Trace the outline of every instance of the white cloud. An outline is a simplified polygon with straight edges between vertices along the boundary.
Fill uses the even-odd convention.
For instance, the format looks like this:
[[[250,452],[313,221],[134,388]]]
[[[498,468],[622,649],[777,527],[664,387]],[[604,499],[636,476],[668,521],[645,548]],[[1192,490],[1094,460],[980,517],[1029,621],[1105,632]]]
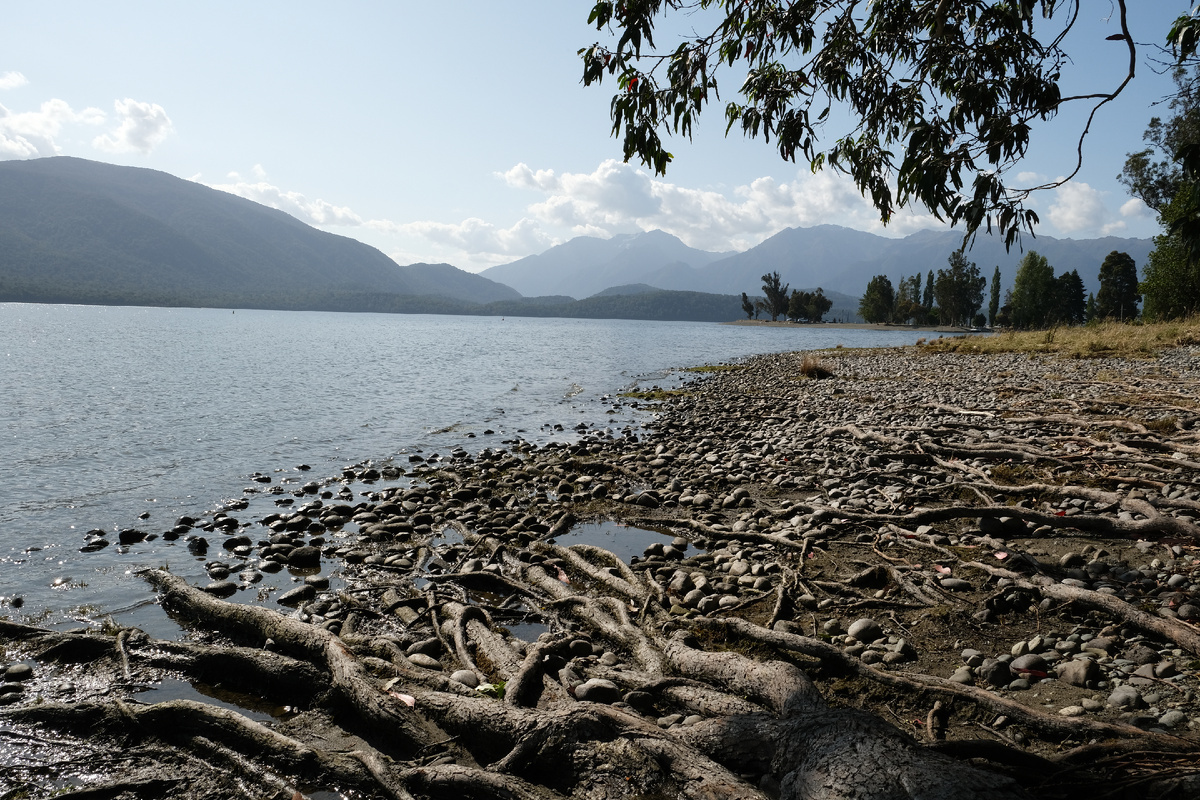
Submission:
[[[1154,219],[1156,216],[1155,212],[1140,198],[1131,198],[1120,207],[1119,212],[1122,217],[1137,219]]]
[[[212,184],[211,188],[221,190],[288,213],[307,223],[318,226],[356,226],[364,224],[361,217],[348,208],[334,205],[324,200],[310,200],[300,192],[286,191],[264,180],[267,172],[259,165],[255,165],[252,171],[257,181],[246,181],[236,172],[227,175],[233,183]]]
[[[888,234],[906,234],[923,228],[942,227],[932,216],[905,211],[895,215],[891,225],[884,229],[873,206],[863,199],[850,180],[828,171],[811,175],[803,171],[790,183],[763,176],[728,193],[684,187],[653,178],[646,172],[616,160],[606,160],[590,173],[556,173],[519,164],[498,176],[514,188],[541,192],[546,198],[529,206],[528,213],[549,228],[562,228],[574,235],[611,235],[624,232],[658,229],[674,234],[693,247],[714,250],[747,249],[785,227],[830,223]]]
[[[22,73],[11,71],[0,73],[0,90],[8,90],[17,88],[25,85],[29,82]]]
[[[80,111],[73,110],[65,101],[53,99],[43,102],[38,110],[14,113],[0,104],[0,159],[22,159],[57,155],[61,150],[56,141],[65,126],[74,124],[97,125],[105,120],[104,112],[95,108],[87,108]]]
[[[120,122],[116,129],[107,134],[96,137],[92,143],[95,148],[108,152],[126,152],[135,151],[147,154],[173,131],[173,125],[163,108],[157,104],[137,101],[127,98],[115,101],[114,106]]]
[[[481,263],[500,263],[504,260],[519,258],[545,249],[555,244],[554,240],[542,230],[535,221],[524,218],[508,228],[501,227],[477,218],[470,218],[456,224],[452,224],[424,221],[388,226],[393,232],[416,235],[430,242],[465,254],[469,260]],[[367,225],[381,230],[381,223],[373,222]]]
[[[1104,202],[1102,193],[1084,182],[1069,182],[1055,189],[1055,199],[1048,209],[1048,219],[1060,232],[1068,234],[1087,231],[1102,230],[1117,223],[1113,220],[1113,215]]]

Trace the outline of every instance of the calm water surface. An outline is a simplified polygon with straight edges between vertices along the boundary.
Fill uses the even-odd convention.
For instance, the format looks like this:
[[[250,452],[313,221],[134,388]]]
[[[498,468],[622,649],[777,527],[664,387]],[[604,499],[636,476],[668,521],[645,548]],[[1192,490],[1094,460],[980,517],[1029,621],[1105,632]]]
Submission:
[[[203,564],[179,542],[153,541],[118,549],[114,532],[131,527],[162,533],[182,514],[200,515],[246,495],[258,472],[272,476],[273,485],[339,476],[343,466],[410,454],[504,446],[502,440],[569,440],[579,422],[617,429],[639,424],[641,412],[622,406],[613,414],[614,395],[638,385],[669,385],[684,379],[672,369],[776,351],[912,343],[920,333],[654,322],[0,304],[0,597],[0,614],[54,626],[93,622],[107,614],[155,631],[148,590],[132,571],[164,564],[198,582],[206,580]],[[105,530],[114,545],[94,553],[79,553],[88,530]],[[273,510],[266,506],[237,513],[245,521]]]

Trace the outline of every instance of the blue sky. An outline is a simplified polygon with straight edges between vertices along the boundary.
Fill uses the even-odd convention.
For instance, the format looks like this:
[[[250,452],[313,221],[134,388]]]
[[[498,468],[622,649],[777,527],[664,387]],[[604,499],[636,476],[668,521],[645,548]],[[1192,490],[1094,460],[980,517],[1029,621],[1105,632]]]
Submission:
[[[402,263],[445,261],[472,271],[524,257],[581,234],[604,236],[660,228],[701,249],[742,251],[786,227],[831,223],[893,236],[940,225],[919,209],[899,216],[886,230],[847,180],[782,161],[772,146],[725,132],[720,106],[702,118],[693,141],[670,141],[676,159],[663,179],[621,159],[620,143],[609,136],[609,87],[583,88],[576,51],[599,38],[586,22],[591,3],[554,0],[430,2],[129,2],[6,3],[0,33],[0,159],[66,155],[160,170],[281,208],[318,227],[372,244]],[[1043,218],[1039,233],[1070,238],[1156,235],[1157,220],[1115,180],[1127,153],[1140,148],[1143,129],[1171,82],[1150,70],[1145,46],[1137,78],[1119,99],[1100,111],[1084,147],[1084,168],[1071,184],[1039,194],[1031,205]],[[1084,0],[1079,28],[1068,42],[1074,62],[1065,73],[1070,91],[1106,91],[1117,85],[1125,67],[1125,47],[1104,37],[1118,30],[1110,0]],[[1059,177],[1072,169],[1082,116],[1069,111],[1035,136],[1033,153],[1021,168],[1031,180]],[[1130,3],[1134,39],[1147,45],[1162,42],[1171,19],[1190,8],[1188,0],[1136,0]],[[730,97],[740,81],[728,75],[722,83],[722,97]]]

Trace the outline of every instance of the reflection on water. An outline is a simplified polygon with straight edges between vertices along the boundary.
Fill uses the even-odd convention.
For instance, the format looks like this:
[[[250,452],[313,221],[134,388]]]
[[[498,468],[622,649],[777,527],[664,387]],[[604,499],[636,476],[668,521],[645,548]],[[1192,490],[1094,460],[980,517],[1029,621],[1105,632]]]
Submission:
[[[641,557],[648,547],[655,543],[669,543],[676,537],[672,534],[630,526],[611,521],[577,524],[569,533],[558,537],[553,541],[557,544],[563,546],[582,544],[594,546],[610,551],[628,564],[634,556]]]

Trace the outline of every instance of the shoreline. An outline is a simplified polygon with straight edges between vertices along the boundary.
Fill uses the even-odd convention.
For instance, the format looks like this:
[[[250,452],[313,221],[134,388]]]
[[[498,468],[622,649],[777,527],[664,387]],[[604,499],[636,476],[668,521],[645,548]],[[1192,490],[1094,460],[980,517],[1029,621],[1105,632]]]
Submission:
[[[952,326],[917,326],[886,323],[834,323],[830,322],[812,323],[802,323],[783,321],[741,319],[723,322],[718,324],[754,327],[783,327],[799,329],[819,329],[823,328],[886,331],[894,332],[899,331],[923,332],[959,335],[975,333],[980,334],[993,332],[986,329],[975,329]]]

